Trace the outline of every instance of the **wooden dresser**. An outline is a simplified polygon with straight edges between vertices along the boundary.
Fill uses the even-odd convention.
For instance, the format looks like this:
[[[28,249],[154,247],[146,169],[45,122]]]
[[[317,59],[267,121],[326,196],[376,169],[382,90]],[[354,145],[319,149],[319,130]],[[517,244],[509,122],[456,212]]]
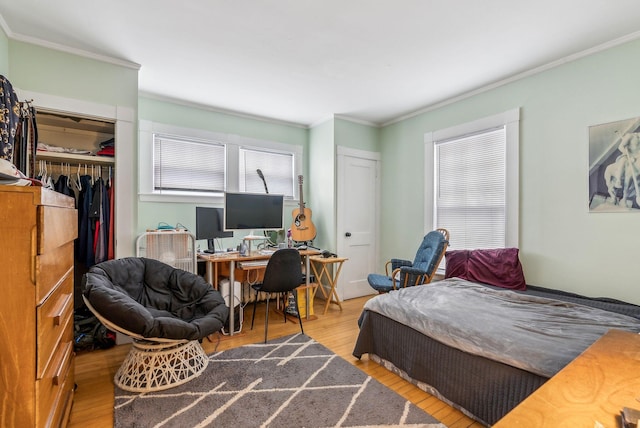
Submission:
[[[591,346],[494,425],[495,428],[529,427],[534,428],[569,428],[580,427],[591,428],[600,426],[606,428],[620,428],[620,413],[624,407],[640,409],[640,335],[622,330],[610,330]]]
[[[74,387],[73,316],[74,262],[74,240],[77,235],[77,215],[74,199],[53,191],[36,187],[0,186],[0,281],[2,292],[0,300],[0,427],[54,427],[67,425],[72,404]]]

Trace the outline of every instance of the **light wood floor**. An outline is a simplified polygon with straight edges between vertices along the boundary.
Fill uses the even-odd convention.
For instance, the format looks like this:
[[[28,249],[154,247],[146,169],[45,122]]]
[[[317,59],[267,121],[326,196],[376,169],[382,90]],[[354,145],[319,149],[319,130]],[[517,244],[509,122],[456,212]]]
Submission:
[[[457,428],[468,427],[479,428],[484,426],[416,387],[363,356],[362,360],[356,359],[352,354],[358,331],[357,320],[367,297],[342,301],[343,311],[333,304],[326,315],[322,315],[324,301],[316,300],[314,309],[317,319],[303,322],[305,333],[351,363],[437,418],[448,427]],[[104,427],[112,427],[114,397],[113,376],[129,350],[130,345],[120,345],[110,349],[79,353],[76,358],[75,379],[77,388],[69,426],[73,428]],[[247,305],[245,313],[245,323],[241,333],[230,337],[216,334],[211,337],[211,341],[205,339],[202,344],[207,353],[262,341],[264,336],[264,304],[259,304],[254,330],[250,330],[252,305]],[[299,332],[299,324],[291,322],[282,323],[282,316],[271,312],[269,320],[269,339]]]

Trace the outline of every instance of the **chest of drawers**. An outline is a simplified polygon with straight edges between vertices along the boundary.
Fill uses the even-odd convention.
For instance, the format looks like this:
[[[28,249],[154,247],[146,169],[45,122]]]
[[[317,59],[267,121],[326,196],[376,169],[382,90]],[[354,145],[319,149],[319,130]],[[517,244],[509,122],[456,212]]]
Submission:
[[[56,192],[36,187],[0,186],[0,329],[0,427],[54,427],[67,425],[72,403],[74,384],[74,362],[73,341],[74,240],[77,235],[77,213],[74,199]]]
[[[640,334],[619,330],[610,330],[560,371],[495,424],[494,428],[543,428],[588,427],[602,426],[607,427],[619,427],[620,413],[624,407],[639,408],[638,398],[640,394]]]

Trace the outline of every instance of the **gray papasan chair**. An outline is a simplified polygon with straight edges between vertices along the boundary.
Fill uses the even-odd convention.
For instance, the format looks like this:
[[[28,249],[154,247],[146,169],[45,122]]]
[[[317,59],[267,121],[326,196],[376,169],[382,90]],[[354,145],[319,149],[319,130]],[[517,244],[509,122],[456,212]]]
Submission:
[[[82,278],[82,290],[83,298],[88,307],[107,328],[130,336],[133,340],[132,349],[114,377],[115,384],[124,390],[136,392],[158,391],[182,384],[200,375],[207,366],[208,359],[200,344],[201,340],[211,334],[220,330],[228,318],[228,309],[220,293],[198,275],[178,269],[157,260],[138,257],[128,257],[104,262],[93,266]]]

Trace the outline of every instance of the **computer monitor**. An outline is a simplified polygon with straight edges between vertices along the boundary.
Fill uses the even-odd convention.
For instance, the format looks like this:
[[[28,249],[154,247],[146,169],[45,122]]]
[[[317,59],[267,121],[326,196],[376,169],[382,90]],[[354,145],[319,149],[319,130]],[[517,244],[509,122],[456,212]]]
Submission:
[[[215,238],[233,237],[233,231],[225,231],[223,227],[223,208],[201,207],[196,207],[196,239],[207,239],[208,248],[207,251],[214,252],[215,250]]]
[[[253,231],[258,230],[262,231],[269,230],[279,230],[283,228],[283,195],[267,194],[239,193],[225,192],[224,227],[225,230],[249,230]]]

